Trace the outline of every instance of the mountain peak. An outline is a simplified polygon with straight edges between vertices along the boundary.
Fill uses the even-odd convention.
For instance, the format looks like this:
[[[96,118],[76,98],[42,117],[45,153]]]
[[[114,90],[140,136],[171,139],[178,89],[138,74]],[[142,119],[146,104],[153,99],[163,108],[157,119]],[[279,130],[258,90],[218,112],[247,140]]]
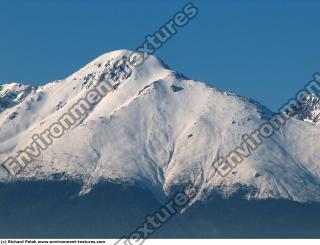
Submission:
[[[149,55],[144,61],[141,53],[137,53],[133,51],[123,49],[119,50],[108,52],[98,57],[70,76],[68,79],[79,80],[84,80],[89,77],[98,79],[100,75],[107,73],[111,75],[111,79],[119,80],[124,80],[129,77],[119,77],[120,73],[129,75],[133,72],[137,74],[141,73],[145,74],[158,73],[169,68],[163,61],[152,55]],[[134,62],[137,62],[137,59],[139,59],[139,66],[133,66]],[[143,60],[143,63],[140,62]]]

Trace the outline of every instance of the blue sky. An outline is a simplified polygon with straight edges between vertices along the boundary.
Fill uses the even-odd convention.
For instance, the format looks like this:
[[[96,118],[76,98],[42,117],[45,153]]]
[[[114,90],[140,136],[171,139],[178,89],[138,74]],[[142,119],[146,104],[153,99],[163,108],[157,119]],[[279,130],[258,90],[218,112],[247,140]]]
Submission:
[[[310,80],[313,73],[320,70],[320,44],[319,19],[320,1],[223,1],[197,1],[192,1],[199,9],[199,15],[194,19],[157,52],[156,55],[163,59],[169,66],[191,78],[209,83],[220,89],[234,92],[241,95],[250,97],[275,110]],[[54,1],[40,0],[0,0],[0,84],[15,81],[37,85],[66,77],[102,53],[118,49],[134,49],[143,42],[146,35],[154,33],[163,24],[182,8],[187,1],[146,1],[58,0]]]

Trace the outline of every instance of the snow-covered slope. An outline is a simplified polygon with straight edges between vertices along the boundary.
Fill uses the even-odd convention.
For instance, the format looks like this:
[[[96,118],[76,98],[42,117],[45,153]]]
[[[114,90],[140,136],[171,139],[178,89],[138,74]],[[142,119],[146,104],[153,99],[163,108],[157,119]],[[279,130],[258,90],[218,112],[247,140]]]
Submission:
[[[240,186],[248,187],[248,198],[284,198],[300,201],[320,201],[320,166],[319,143],[320,131],[317,125],[313,125],[299,120],[293,119],[278,133],[266,141],[257,151],[226,177],[219,176],[212,167],[212,162],[220,156],[224,156],[241,143],[242,134],[253,132],[273,113],[257,102],[229,93],[220,91],[201,82],[189,79],[171,70],[153,55],[141,66],[134,70],[122,73],[112,65],[130,52],[125,50],[118,50],[101,56],[64,80],[54,82],[38,88],[14,84],[3,86],[7,91],[11,90],[20,95],[6,97],[7,92],[0,92],[2,110],[0,114],[0,160],[3,161],[31,143],[31,136],[46,129],[62,115],[77,101],[100,80],[104,80],[106,67],[109,74],[120,77],[120,85],[91,110],[88,116],[57,140],[36,160],[29,164],[25,171],[12,179],[4,168],[0,168],[1,182],[19,179],[48,179],[60,176],[83,181],[83,192],[89,191],[101,179],[123,183],[134,183],[150,190],[160,198],[170,193],[176,185],[193,181],[199,189],[198,198],[203,198],[213,190],[218,190],[228,196]]]
[[[300,110],[298,110],[296,117],[301,120],[305,120],[304,121],[316,124],[319,124],[320,122],[320,100],[317,96],[312,94],[308,96],[305,102]]]
[[[32,86],[15,83],[12,83],[8,84],[0,85],[0,113],[5,110],[18,104],[27,96],[35,90]]]

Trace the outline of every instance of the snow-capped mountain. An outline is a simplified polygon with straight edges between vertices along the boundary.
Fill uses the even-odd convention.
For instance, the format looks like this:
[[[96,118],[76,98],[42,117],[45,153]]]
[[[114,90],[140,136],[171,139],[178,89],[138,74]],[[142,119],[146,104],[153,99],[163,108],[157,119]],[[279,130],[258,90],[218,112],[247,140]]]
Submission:
[[[58,139],[20,174],[12,178],[4,168],[0,168],[0,178],[3,182],[21,179],[50,179],[59,177],[82,181],[83,185],[82,193],[89,192],[101,180],[124,183],[133,183],[150,190],[160,199],[171,193],[175,186],[192,181],[199,188],[198,199],[202,199],[212,191],[217,190],[227,196],[232,195],[241,185],[248,188],[247,198],[283,198],[298,201],[320,201],[320,146],[318,142],[320,131],[318,126],[293,118],[277,134],[265,141],[263,145],[226,177],[219,176],[212,166],[214,160],[227,154],[241,143],[242,134],[253,132],[272,115],[271,111],[253,100],[218,90],[202,82],[191,80],[172,70],[156,57],[151,56],[140,66],[135,69],[123,71],[124,67],[118,69],[113,65],[131,53],[126,50],[119,50],[102,55],[75,73],[63,80],[56,81],[37,88],[28,85],[10,84],[2,85],[0,93],[0,159],[3,163],[8,157],[14,155],[32,142],[32,135],[42,132],[59,119],[74,104],[99,82],[105,79],[106,71],[111,76],[116,76],[120,82],[116,89],[103,98],[89,113],[84,119]],[[316,123],[318,119],[310,112],[319,107],[311,107],[304,119],[309,119]]]

